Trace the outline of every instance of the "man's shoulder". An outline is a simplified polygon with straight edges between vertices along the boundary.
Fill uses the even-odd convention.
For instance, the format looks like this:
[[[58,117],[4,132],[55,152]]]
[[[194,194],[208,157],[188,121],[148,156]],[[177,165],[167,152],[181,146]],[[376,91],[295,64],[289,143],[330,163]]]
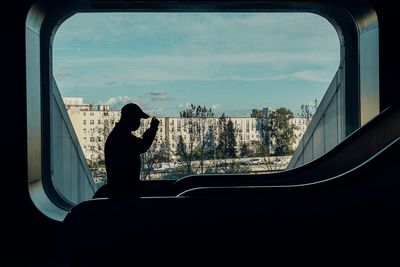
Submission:
[[[107,139],[119,142],[118,141],[128,142],[129,141],[135,141],[142,139],[134,135],[130,132],[120,130],[116,129],[113,129],[109,135]]]

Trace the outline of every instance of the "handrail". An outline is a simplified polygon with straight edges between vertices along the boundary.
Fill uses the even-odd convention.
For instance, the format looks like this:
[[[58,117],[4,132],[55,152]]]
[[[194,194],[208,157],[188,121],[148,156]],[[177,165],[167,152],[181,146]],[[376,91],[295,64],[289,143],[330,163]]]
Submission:
[[[219,197],[226,197],[227,195],[234,196],[245,195],[248,193],[255,197],[256,192],[264,194],[265,192],[278,191],[289,191],[304,190],[307,186],[307,189],[318,187],[325,186],[335,183],[345,182],[348,175],[354,175],[363,171],[368,165],[373,164],[374,161],[379,160],[379,156],[380,156],[390,149],[400,145],[400,137],[399,137],[380,151],[371,157],[371,158],[352,169],[338,175],[332,177],[317,181],[305,183],[300,183],[284,185],[272,185],[250,186],[226,186],[204,187],[199,187],[187,190],[177,195],[177,197],[191,197],[196,196]]]
[[[300,167],[278,173],[249,175],[215,175],[187,176],[176,181],[173,185],[174,192],[178,195],[184,191],[198,187],[238,186],[288,185],[293,184],[304,184],[323,180],[343,173],[350,170],[356,166],[367,160],[377,153],[400,136],[400,107],[395,108],[389,108],[380,113],[370,121],[347,137],[333,149],[324,154],[318,159]]]

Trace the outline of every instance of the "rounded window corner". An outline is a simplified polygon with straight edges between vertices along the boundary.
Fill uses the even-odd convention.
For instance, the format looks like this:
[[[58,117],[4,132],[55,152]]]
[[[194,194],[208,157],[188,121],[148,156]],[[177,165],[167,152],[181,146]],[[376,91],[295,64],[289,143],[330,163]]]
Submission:
[[[45,216],[53,220],[61,222],[64,220],[69,211],[70,210],[63,209],[53,203],[52,199],[49,196],[44,188],[41,180],[38,180],[29,184],[28,187],[30,197],[35,207]]]

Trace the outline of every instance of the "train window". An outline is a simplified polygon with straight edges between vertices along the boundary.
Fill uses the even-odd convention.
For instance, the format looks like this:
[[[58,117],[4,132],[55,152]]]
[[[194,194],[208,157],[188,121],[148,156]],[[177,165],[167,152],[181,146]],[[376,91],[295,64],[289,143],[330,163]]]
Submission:
[[[157,136],[152,146],[142,157],[141,180],[175,179],[194,174],[270,173],[286,169],[305,131],[302,125],[309,125],[315,112],[339,69],[340,57],[340,41],[335,28],[324,18],[316,14],[303,12],[289,13],[247,12],[232,13],[178,12],[158,13],[129,12],[125,13],[78,13],[64,21],[55,34],[53,45],[53,73],[55,80],[55,90],[59,90],[82,149],[85,138],[90,139],[90,145],[82,151],[96,184],[103,184],[107,179],[104,162],[104,144],[113,126],[111,121],[119,121],[120,107],[129,102],[135,102],[151,115],[159,118],[162,122]],[[100,123],[89,123],[92,130],[86,133],[82,132],[84,113],[90,111]],[[140,136],[149,126],[150,120],[143,120],[142,125],[135,134]]]
[[[57,210],[62,214],[78,203],[91,198],[98,188],[107,181],[104,163],[104,143],[108,135],[120,118],[120,107],[129,102],[137,103],[145,112],[160,119],[159,131],[152,146],[142,157],[141,179],[172,181],[188,175],[217,174],[267,174],[301,166],[321,156],[378,113],[379,108],[378,30],[376,17],[370,7],[365,8],[366,15],[332,4],[272,1],[268,2],[254,1],[228,3],[204,2],[159,2],[155,4],[131,1],[90,1],[93,5],[85,5],[77,2],[70,5],[35,5],[28,15],[26,27],[27,65],[28,166],[30,191],[35,204],[47,214]],[[139,136],[148,128],[149,120],[143,120],[140,128],[134,134]]]

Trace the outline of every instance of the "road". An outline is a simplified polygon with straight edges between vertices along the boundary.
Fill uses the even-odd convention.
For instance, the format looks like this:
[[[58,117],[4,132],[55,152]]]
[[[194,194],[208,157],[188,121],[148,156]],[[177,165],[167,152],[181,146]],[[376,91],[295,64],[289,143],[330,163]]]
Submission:
[[[284,156],[278,157],[272,156],[274,157],[258,157],[246,158],[209,160],[205,160],[203,164],[203,172],[209,170],[213,173],[267,173],[285,170],[292,156]],[[164,163],[156,164],[152,172],[151,176],[157,179],[162,179],[162,176],[173,171],[178,168],[185,168],[185,162],[176,162],[174,163]],[[200,167],[201,161],[192,161],[192,168],[197,174],[201,174],[201,169]]]

